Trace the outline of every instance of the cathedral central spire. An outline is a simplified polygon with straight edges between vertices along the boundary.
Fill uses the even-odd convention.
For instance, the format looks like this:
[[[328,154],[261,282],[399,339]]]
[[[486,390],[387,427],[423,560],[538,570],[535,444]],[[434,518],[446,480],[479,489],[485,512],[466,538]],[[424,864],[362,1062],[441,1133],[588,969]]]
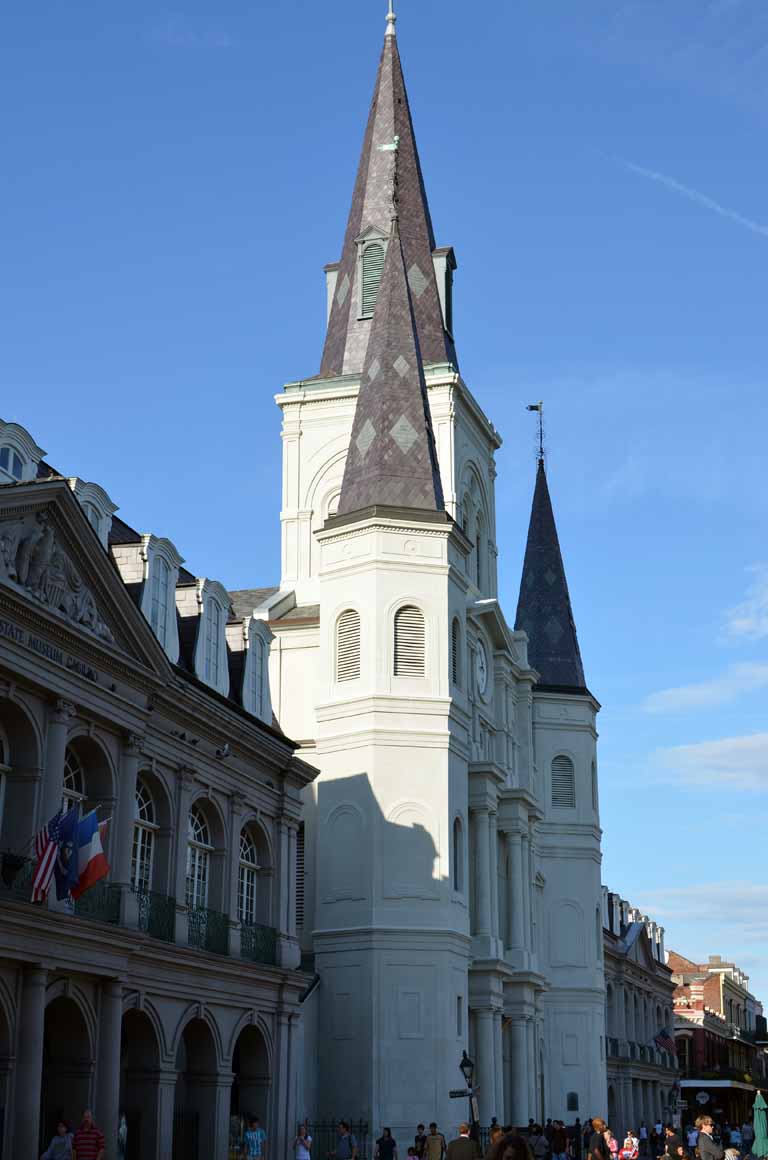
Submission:
[[[398,138],[398,192],[399,228],[406,276],[412,295],[415,324],[424,363],[457,363],[452,336],[446,330],[433,260],[436,247],[406,91],[395,30],[396,15],[390,0],[383,46],[336,277],[320,371],[321,377],[361,373],[372,328],[372,317],[389,234],[391,198],[392,155],[386,148]]]

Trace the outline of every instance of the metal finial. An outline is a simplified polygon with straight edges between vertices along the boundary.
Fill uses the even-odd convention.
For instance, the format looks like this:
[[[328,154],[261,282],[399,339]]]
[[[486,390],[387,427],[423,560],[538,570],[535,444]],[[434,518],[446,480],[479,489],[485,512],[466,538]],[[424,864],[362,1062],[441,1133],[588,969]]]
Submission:
[[[543,400],[537,403],[527,405],[526,410],[538,413],[538,461],[542,466],[544,462],[544,438],[543,415]]]
[[[393,0],[388,0],[387,24],[386,35],[389,36],[395,36],[395,25],[397,17],[396,17],[393,6]]]

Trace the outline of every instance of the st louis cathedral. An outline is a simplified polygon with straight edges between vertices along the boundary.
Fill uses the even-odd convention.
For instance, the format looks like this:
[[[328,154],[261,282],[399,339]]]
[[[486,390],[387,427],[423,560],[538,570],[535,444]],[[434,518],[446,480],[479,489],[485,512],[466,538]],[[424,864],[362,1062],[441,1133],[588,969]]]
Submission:
[[[305,1062],[296,1104],[310,1113],[340,1109],[403,1134],[429,1118],[453,1125],[464,1111],[449,1099],[464,1047],[475,1060],[481,1119],[522,1124],[543,1114],[572,1121],[603,1108],[606,1088],[596,718],[599,706],[586,684],[545,472],[539,460],[518,608],[512,629],[498,601],[494,456],[501,439],[461,375],[453,334],[454,250],[436,244],[399,54],[394,14],[390,11],[340,258],[327,266],[327,332],[318,375],[287,384],[281,394],[283,454],[282,569],[280,584],[254,611],[271,629],[270,686],[276,718],[320,774],[304,793],[305,899],[301,940],[320,981],[304,1012]]]

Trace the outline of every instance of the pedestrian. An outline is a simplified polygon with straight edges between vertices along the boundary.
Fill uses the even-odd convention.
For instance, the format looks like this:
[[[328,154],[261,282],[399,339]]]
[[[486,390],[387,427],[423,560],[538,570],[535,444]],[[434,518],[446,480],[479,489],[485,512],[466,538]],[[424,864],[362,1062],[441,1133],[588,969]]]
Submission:
[[[682,1141],[671,1124],[667,1124],[664,1130],[664,1146],[665,1144],[664,1154],[669,1156],[676,1157],[678,1148],[682,1146]]]
[[[711,1116],[705,1115],[696,1119],[695,1126],[699,1130],[698,1143],[698,1149],[700,1160],[723,1160],[724,1152],[723,1148],[713,1140],[714,1121]]]
[[[446,1143],[445,1138],[442,1133],[438,1132],[437,1123],[431,1122],[429,1126],[429,1132],[426,1139],[424,1155],[425,1160],[443,1160],[446,1152]]]
[[[623,1143],[619,1153],[619,1160],[637,1160],[638,1154],[638,1142],[631,1129],[628,1129]]]
[[[414,1140],[414,1155],[420,1160],[424,1160],[427,1138],[424,1125],[420,1123],[417,1127],[416,1134]]]
[[[78,1160],[104,1160],[105,1148],[105,1140],[103,1132],[95,1126],[92,1110],[86,1109],[83,1113],[80,1127],[75,1131],[72,1143],[72,1148]]]
[[[351,1131],[349,1122],[341,1120],[338,1125],[336,1149],[334,1153],[336,1160],[357,1160],[358,1151],[358,1147],[356,1139]]]
[[[396,1142],[389,1127],[382,1128],[382,1135],[376,1142],[374,1154],[374,1160],[397,1160],[397,1151]]]
[[[295,1160],[311,1160],[311,1156],[312,1138],[308,1131],[308,1124],[305,1119],[305,1122],[299,1125],[297,1133],[293,1143],[294,1153]]]
[[[574,1160],[581,1160],[583,1144],[582,1137],[582,1125],[579,1117],[576,1117],[575,1122],[570,1133],[571,1137],[572,1149]]]
[[[550,1143],[553,1160],[568,1160],[568,1137],[563,1121],[555,1120],[553,1125],[553,1129]]]
[[[648,1147],[649,1137],[647,1125],[642,1119],[638,1135],[639,1141],[639,1150],[640,1156],[645,1157],[648,1155]]]
[[[689,1152],[694,1153],[698,1143],[699,1131],[694,1125],[689,1125],[686,1132],[687,1145]]]
[[[742,1146],[745,1152],[749,1152],[754,1141],[755,1136],[753,1126],[746,1118],[742,1125],[741,1131],[742,1139]]]
[[[479,1160],[479,1149],[477,1143],[470,1137],[470,1125],[463,1121],[459,1126],[459,1137],[448,1144],[446,1151],[446,1160]]]
[[[267,1136],[258,1117],[250,1117],[249,1126],[245,1131],[241,1148],[241,1157],[245,1160],[266,1160],[266,1146]]]
[[[489,1143],[485,1153],[485,1160],[489,1160],[493,1149],[498,1142],[503,1137],[504,1132],[500,1125],[494,1119],[489,1130]]]
[[[605,1121],[599,1117],[594,1117],[591,1122],[593,1130],[589,1145],[589,1152],[590,1160],[611,1160],[611,1153],[605,1138],[605,1133],[608,1127]]]
[[[617,1160],[618,1152],[618,1142],[611,1128],[607,1127],[604,1133],[605,1140],[608,1146],[612,1160]]]
[[[42,1156],[40,1160],[72,1160],[72,1135],[69,1130],[69,1126],[66,1121],[60,1120],[57,1124],[56,1133],[51,1140],[48,1148]]]
[[[490,1155],[490,1160],[531,1160],[531,1150],[526,1136],[522,1135],[517,1128],[505,1130],[504,1134],[498,1139]]]

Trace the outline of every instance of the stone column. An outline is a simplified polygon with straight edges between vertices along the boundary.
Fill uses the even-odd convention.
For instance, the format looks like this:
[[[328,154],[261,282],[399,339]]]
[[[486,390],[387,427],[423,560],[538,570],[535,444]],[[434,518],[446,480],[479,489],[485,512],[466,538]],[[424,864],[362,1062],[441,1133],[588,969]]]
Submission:
[[[527,1075],[528,1085],[528,1099],[529,1115],[533,1114],[536,1119],[538,1115],[537,1104],[537,1050],[534,1019],[530,1016],[526,1021],[526,1033],[528,1069]]]
[[[43,777],[39,823],[43,825],[60,810],[62,802],[62,790],[66,749],[70,721],[76,714],[75,706],[66,700],[58,699],[50,709],[47,729],[45,766]]]
[[[522,846],[521,835],[516,832],[506,832],[506,844],[511,876],[508,892],[508,928],[509,948],[515,950],[522,951],[524,944],[524,905],[523,901],[524,883]]]
[[[297,823],[282,817],[278,822],[279,842],[278,888],[278,965],[288,968],[298,967],[300,960],[300,950],[296,934],[295,917],[296,839]]]
[[[229,834],[226,875],[227,881],[226,895],[229,903],[224,907],[229,915],[230,935],[230,954],[234,957],[239,957],[241,948],[241,928],[238,909],[239,905],[238,892],[240,836],[242,828],[242,816],[245,804],[244,798],[239,793],[233,793],[230,798],[229,807]]]
[[[98,1056],[96,1082],[96,1119],[105,1136],[105,1160],[115,1160],[117,1132],[119,1119],[121,1027],[122,1019],[122,983],[118,980],[105,980],[101,986],[98,1039]]]
[[[39,1153],[39,1128],[47,971],[37,966],[24,969],[18,1020],[18,1052],[16,1064],[15,1091],[15,1118],[13,1144],[13,1154],[19,1157],[36,1157]]]
[[[505,1124],[503,1051],[502,1016],[502,1010],[495,1010],[494,1015],[494,1046],[495,1068],[495,1109],[493,1113],[501,1124]]]
[[[287,1156],[289,1149],[289,1125],[287,1119],[288,1110],[291,1103],[289,1087],[291,1083],[290,1036],[291,1012],[283,1010],[277,1012],[277,1042],[276,1065],[273,1069],[272,1099],[273,1121],[277,1126],[274,1142],[273,1156],[278,1157]]]
[[[193,771],[187,767],[178,770],[176,784],[177,820],[174,847],[174,870],[173,877],[176,906],[176,919],[175,940],[177,944],[183,946],[187,944],[188,932],[186,897],[186,874],[188,831],[188,816],[192,798],[196,784]]]
[[[476,893],[477,905],[476,934],[488,938],[491,931],[490,837],[490,817],[488,808],[483,807],[471,810],[471,818],[474,825],[477,874]]]
[[[173,1156],[173,1139],[175,1100],[175,1092],[178,1075],[174,1069],[168,1069],[159,1071],[157,1078],[157,1125],[156,1132],[157,1146],[155,1151],[149,1150],[149,1160]]]
[[[214,1118],[214,1127],[215,1149],[212,1155],[216,1157],[224,1157],[229,1155],[229,1136],[230,1126],[231,1092],[234,1077],[231,1071],[219,1073],[215,1085],[213,1114]]]
[[[143,738],[129,733],[124,740],[120,760],[116,826],[114,830],[115,838],[114,864],[115,868],[114,880],[121,885],[121,921],[124,926],[138,927],[138,908],[136,896],[130,888],[136,789],[139,763],[143,745]]]
[[[526,1126],[530,1113],[528,1104],[527,1057],[526,1023],[524,1016],[516,1015],[512,1019],[509,1031],[511,1039],[511,1067],[510,1118],[513,1126],[522,1127]]]
[[[493,1106],[495,1095],[494,1026],[494,1013],[491,1007],[475,1009],[477,1046],[477,1063],[478,1073],[474,1080],[479,1089],[479,1103],[482,1122],[488,1123],[493,1115],[498,1113]]]
[[[523,876],[521,883],[521,894],[523,905],[523,928],[524,936],[522,945],[527,952],[532,952],[533,948],[532,929],[532,899],[531,895],[533,887],[532,882],[531,851],[529,835],[526,831],[521,835]]]
[[[491,892],[491,935],[494,940],[499,938],[499,911],[498,888],[498,814],[492,811],[489,815],[489,843],[490,865],[489,869]]]

